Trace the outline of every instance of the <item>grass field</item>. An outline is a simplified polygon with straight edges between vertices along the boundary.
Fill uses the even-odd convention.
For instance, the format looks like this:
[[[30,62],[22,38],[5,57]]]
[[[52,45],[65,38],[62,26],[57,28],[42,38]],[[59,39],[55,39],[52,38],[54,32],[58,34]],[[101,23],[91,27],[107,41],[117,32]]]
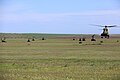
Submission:
[[[55,38],[43,40],[37,39],[34,41],[28,43],[27,40],[28,39],[20,38],[13,39],[15,38],[11,39],[7,39],[7,43],[4,43],[0,42],[0,80],[120,80],[120,42],[117,42],[117,40],[120,40],[119,38],[111,39],[103,39],[103,43],[102,44],[100,43],[101,39],[97,39],[97,41],[96,42],[92,42],[88,39],[80,45],[78,40],[66,39],[61,38],[61,39]]]

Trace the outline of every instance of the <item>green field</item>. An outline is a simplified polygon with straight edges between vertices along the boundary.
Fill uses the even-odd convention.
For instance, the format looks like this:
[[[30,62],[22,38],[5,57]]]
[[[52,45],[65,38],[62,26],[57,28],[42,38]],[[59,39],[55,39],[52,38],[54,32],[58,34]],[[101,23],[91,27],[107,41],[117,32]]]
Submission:
[[[53,38],[55,36],[52,36],[52,38],[46,38],[46,40],[42,40],[37,37],[38,38],[34,40],[36,41],[27,42],[27,38],[8,38],[6,43],[4,43],[0,42],[0,80],[120,80],[120,42],[116,42],[118,41],[116,40],[120,40],[119,38],[103,39],[96,39],[98,40],[96,42],[92,42],[87,37],[86,41],[81,44],[80,45],[78,40],[74,40],[74,41],[70,38]],[[104,42],[100,43],[101,40]]]

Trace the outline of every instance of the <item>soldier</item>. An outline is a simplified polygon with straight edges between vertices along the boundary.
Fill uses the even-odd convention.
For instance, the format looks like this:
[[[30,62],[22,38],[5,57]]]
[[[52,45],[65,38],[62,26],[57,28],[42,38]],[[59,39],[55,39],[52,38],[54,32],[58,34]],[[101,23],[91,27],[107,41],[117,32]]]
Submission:
[[[82,37],[82,41],[86,41],[85,36],[83,39]]]
[[[30,39],[28,39],[27,42],[30,42]]]
[[[92,38],[91,41],[96,41],[95,37],[95,33],[93,36],[92,34]]]
[[[4,38],[1,38],[1,42],[5,42],[6,44],[5,38],[6,40],[5,36]]]
[[[79,37],[79,41],[82,41],[81,37],[80,39]]]

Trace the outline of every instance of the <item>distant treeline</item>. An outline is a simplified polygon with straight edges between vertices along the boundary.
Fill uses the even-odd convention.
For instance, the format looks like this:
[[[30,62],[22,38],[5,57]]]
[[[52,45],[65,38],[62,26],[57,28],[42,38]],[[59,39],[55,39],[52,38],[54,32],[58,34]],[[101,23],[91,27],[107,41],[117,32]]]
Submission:
[[[0,37],[3,38],[1,37],[12,38],[34,38],[47,37],[51,37],[55,35],[49,34],[44,34],[32,33],[0,33]]]
[[[2,37],[9,38],[42,38],[40,37],[49,38],[74,38],[72,37],[79,38],[79,37],[92,38],[90,37],[94,34],[50,34],[36,33],[0,33],[0,38],[4,38]],[[116,36],[120,36],[120,34],[115,34],[117,35],[113,35]],[[96,35],[96,37],[99,37],[99,35]]]
[[[49,34],[35,33],[0,33],[0,38],[6,37],[7,38],[38,38],[45,37],[49,38],[62,37],[66,37],[75,36],[79,36],[83,34]]]

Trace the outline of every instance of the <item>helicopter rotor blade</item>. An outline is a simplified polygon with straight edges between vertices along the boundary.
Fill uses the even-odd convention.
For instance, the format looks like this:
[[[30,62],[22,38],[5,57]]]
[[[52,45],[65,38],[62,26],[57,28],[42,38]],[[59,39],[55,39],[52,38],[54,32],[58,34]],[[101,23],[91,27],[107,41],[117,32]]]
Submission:
[[[120,27],[116,25],[111,25],[113,26],[106,26],[110,28],[113,27]]]
[[[118,27],[115,25],[111,25],[113,26],[106,26],[110,28],[113,27]]]
[[[102,25],[91,24],[90,25],[94,26],[105,27]]]
[[[90,24],[90,25],[94,26],[103,27],[107,26],[109,28],[116,27],[120,27],[120,26],[114,25],[107,25],[109,26],[105,25],[104,26],[102,25]]]

